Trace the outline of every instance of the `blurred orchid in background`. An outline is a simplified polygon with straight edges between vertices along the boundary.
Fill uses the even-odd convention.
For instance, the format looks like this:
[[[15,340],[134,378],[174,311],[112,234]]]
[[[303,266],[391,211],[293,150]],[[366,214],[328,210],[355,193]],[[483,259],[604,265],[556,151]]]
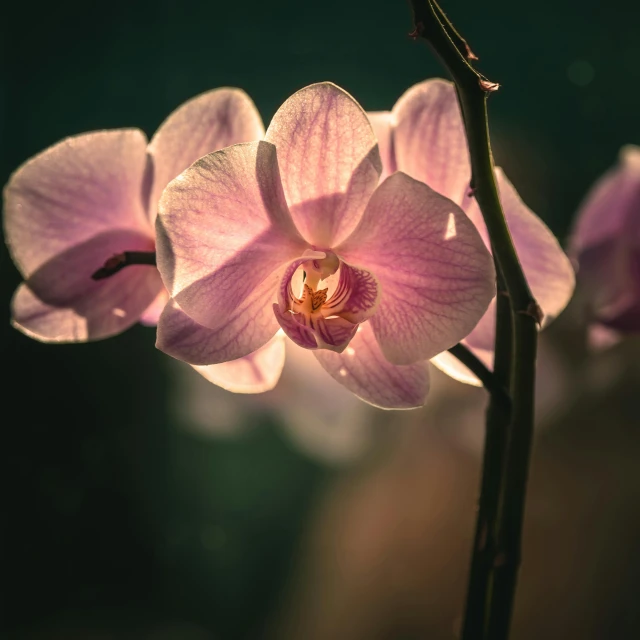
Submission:
[[[25,280],[16,291],[12,303],[12,323],[30,337],[47,342],[81,342],[115,336],[139,321],[154,325],[168,298],[157,270],[148,266],[154,264],[155,236],[154,225],[159,197],[166,184],[202,155],[232,144],[261,138],[264,130],[260,116],[250,98],[240,89],[220,88],[203,94],[184,103],[166,119],[148,144],[144,133],[136,128],[92,132],[67,138],[32,158],[15,171],[5,188],[4,217],[5,237],[13,259]],[[125,251],[144,256],[143,266],[130,266],[104,279],[91,279],[99,267],[125,262]]]
[[[640,147],[626,146],[621,150],[618,164],[599,179],[588,194],[577,215],[570,243],[570,250],[578,265],[578,275],[582,293],[587,302],[590,341],[593,346],[605,346],[615,341],[623,334],[640,331]]]
[[[310,349],[331,376],[365,401],[386,408],[409,408],[423,405],[428,391],[428,360],[461,340],[474,328],[496,291],[493,264],[478,231],[457,204],[400,171],[378,184],[382,167],[376,138],[363,110],[348,93],[328,82],[300,89],[279,108],[262,141],[236,145],[203,157],[168,185],[162,196],[157,221],[158,267],[172,298],[159,319],[157,347],[169,354],[197,366],[223,363],[245,357],[272,339],[280,327],[299,347]]]
[[[471,172],[468,149],[462,119],[453,83],[439,79],[432,79],[415,85],[403,94],[390,112],[374,112],[368,114],[377,136],[383,165],[382,179],[395,171],[401,171],[425,183],[460,206],[478,229],[488,249],[491,248],[486,227],[470,186]],[[506,219],[517,251],[533,294],[543,310],[546,324],[564,309],[573,293],[575,280],[571,264],[552,232],[522,201],[502,170],[496,167],[496,178]],[[495,329],[495,298],[477,325],[462,342],[476,354],[487,366],[492,367]],[[445,352],[432,359],[433,363],[454,378],[467,383],[480,385],[479,380],[453,356]]]

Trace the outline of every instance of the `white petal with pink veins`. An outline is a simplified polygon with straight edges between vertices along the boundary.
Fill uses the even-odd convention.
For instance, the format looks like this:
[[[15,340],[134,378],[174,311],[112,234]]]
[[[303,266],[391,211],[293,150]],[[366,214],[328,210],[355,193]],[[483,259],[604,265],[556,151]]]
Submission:
[[[276,272],[303,251],[307,247],[294,228],[281,188],[275,147],[266,142],[235,145],[202,158],[169,184],[162,196],[157,224],[158,267],[168,290],[184,310],[200,324],[215,329],[225,324],[241,305],[271,297],[266,307],[270,313],[271,303],[275,298],[278,279]],[[249,313],[254,316],[266,311],[253,308]]]
[[[344,239],[356,226],[378,181],[381,170],[381,161],[374,133],[365,113],[352,97],[334,84],[326,82],[308,86],[291,96],[279,109],[268,128],[265,139],[276,145],[285,195],[297,228],[309,243],[319,248],[329,248]]]
[[[375,314],[370,321],[382,350],[389,361],[400,365],[428,359],[452,346],[466,336],[477,323],[495,294],[495,275],[492,259],[476,229],[460,208],[425,185],[398,171],[380,185],[374,194],[359,226],[344,244],[335,250],[348,262],[360,265],[373,273],[380,284],[382,296]]]
[[[155,218],[157,205],[163,190],[170,182],[202,156],[235,144],[260,140],[264,135],[264,127],[260,116],[253,102],[245,92],[239,89],[225,87],[206,92],[185,102],[166,118],[154,135],[148,147],[149,152],[153,158],[153,184],[150,200],[150,215],[152,222]]]
[[[348,347],[340,354],[325,350],[317,350],[314,354],[322,366],[333,378],[366,402],[382,408],[395,409],[405,409],[418,407],[424,405],[429,388],[429,374],[427,361],[408,365],[394,365],[388,362],[382,353],[369,323],[364,323],[351,341]]]

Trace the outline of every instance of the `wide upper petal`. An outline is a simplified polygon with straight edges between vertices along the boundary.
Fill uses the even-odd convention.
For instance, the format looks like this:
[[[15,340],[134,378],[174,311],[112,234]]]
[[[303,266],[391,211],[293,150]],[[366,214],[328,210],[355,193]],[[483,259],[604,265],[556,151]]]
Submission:
[[[159,128],[151,140],[148,150],[152,157],[154,174],[149,209],[151,220],[155,218],[160,197],[165,186],[201,157],[207,154],[238,143],[249,142],[262,139],[264,135],[264,127],[260,115],[253,102],[245,92],[239,89],[225,87],[206,92],[189,100],[172,112]]]
[[[424,361],[409,365],[400,366],[389,363],[383,354],[379,346],[369,323],[363,323],[347,348],[341,354],[325,350],[314,351],[315,356],[326,371],[336,380],[363,400],[378,407],[389,409],[408,409],[422,406],[425,402],[429,389],[429,378],[428,363]]]
[[[193,368],[197,371],[206,379],[216,385],[234,393],[260,393],[268,391],[274,388],[279,380],[285,361],[285,355],[284,336],[278,332],[267,344],[245,357],[228,362],[206,366],[194,366]]]
[[[245,357],[262,347],[275,335],[279,328],[271,307],[271,297],[261,299],[249,298],[229,316],[228,321],[214,330],[202,325],[188,315],[175,300],[171,300],[165,307],[158,321],[156,347],[171,356],[193,365],[204,365],[224,363]]]
[[[136,230],[153,238],[153,230],[146,217],[144,190],[144,180],[147,163],[146,138],[138,129],[124,129],[89,133],[67,138],[32,158],[14,172],[4,190],[4,217],[5,237],[13,258],[26,279],[51,258],[104,232],[122,229]],[[87,277],[101,265],[100,255]]]
[[[492,259],[475,227],[459,207],[424,184],[398,172],[389,177],[375,192],[358,227],[343,245],[335,249],[336,253],[350,263],[369,269],[380,282],[382,297],[376,312],[370,321],[382,350],[389,361],[398,364],[407,364],[430,358],[454,345],[468,334],[482,316],[495,293],[495,274]]]
[[[346,237],[357,224],[376,185],[381,171],[381,163],[375,135],[364,111],[352,97],[334,84],[326,82],[309,86],[297,92],[282,105],[269,125],[265,139],[276,145],[285,195],[297,228],[307,241],[318,248],[330,248]]]
[[[574,229],[570,241],[570,250],[574,256],[587,248],[601,243],[626,233],[633,235],[636,242],[640,242],[640,217],[637,213],[640,209],[640,147],[628,145],[621,149],[618,165],[610,170],[598,180],[588,194],[577,215]]]
[[[393,108],[392,115],[394,125],[393,142],[397,169],[429,185],[432,189],[459,204],[463,196],[469,189],[471,175],[468,148],[462,119],[454,85],[441,79],[432,79],[415,85],[404,93]]]
[[[264,292],[275,295],[277,283],[276,270],[303,252],[306,246],[296,231],[285,202],[280,181],[275,147],[266,141],[235,145],[203,157],[169,184],[162,197],[156,226],[158,267],[169,292],[189,315],[205,326],[217,328],[225,323],[245,301],[256,297],[262,299]]]
[[[133,232],[115,231],[101,234],[86,242],[60,253],[36,270],[17,291],[12,302],[12,321],[14,326],[33,338],[47,342],[75,342],[101,339],[120,333],[138,321],[143,313],[163,288],[159,273],[154,267],[145,265],[129,266],[107,279],[95,281],[89,276],[107,257],[126,248],[143,251],[153,250],[153,241],[145,235]]]

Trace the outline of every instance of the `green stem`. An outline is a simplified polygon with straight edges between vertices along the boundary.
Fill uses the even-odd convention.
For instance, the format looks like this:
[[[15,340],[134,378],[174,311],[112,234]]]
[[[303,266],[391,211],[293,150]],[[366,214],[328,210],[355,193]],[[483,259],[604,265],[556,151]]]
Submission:
[[[487,625],[487,638],[496,639],[508,638],[518,573],[521,559],[521,548],[526,492],[533,438],[534,412],[535,367],[537,344],[537,329],[522,318],[515,317],[516,343],[514,357],[515,364],[512,388],[531,390],[523,395],[514,406],[513,420],[509,434],[503,492],[497,530],[497,553],[494,564],[491,605],[489,609]]]
[[[458,49],[461,39],[435,0],[411,0],[416,36],[425,39],[449,71],[455,83],[462,113],[469,147],[472,175],[471,185],[480,208],[491,240],[494,256],[508,293],[513,329],[513,345],[511,395],[513,402],[511,420],[504,453],[504,473],[500,470],[500,499],[495,530],[497,549],[493,564],[498,566],[494,585],[489,584],[492,578],[486,571],[484,584],[473,586],[472,602],[476,602],[475,589],[483,589],[487,597],[486,621],[497,635],[484,635],[484,626],[474,628],[464,640],[473,637],[503,640],[507,637],[513,604],[520,553],[521,534],[534,418],[534,389],[537,324],[541,319],[541,312],[531,293],[517,256],[501,205],[496,184],[489,135],[486,101],[487,95],[499,86],[490,82],[469,64],[467,53]],[[497,456],[491,451],[489,462],[494,466]],[[491,438],[488,443],[492,449],[497,446]],[[465,621],[464,629],[473,626]]]
[[[500,405],[502,411],[508,415],[510,411],[511,401],[509,394],[509,380],[498,380],[492,371],[486,367],[482,361],[470,350],[460,343],[447,350],[471,371],[480,381],[486,390],[490,393],[493,403]]]
[[[483,638],[487,623],[487,607],[490,590],[493,567],[498,548],[497,531],[497,520],[501,490],[504,481],[505,453],[507,435],[511,412],[511,403],[507,407],[492,393],[486,415],[486,426],[481,485],[472,558],[467,591],[466,612],[462,634],[463,640],[472,640]],[[498,269],[498,293],[496,303],[496,337],[493,378],[495,384],[508,389],[511,381],[511,361],[513,332],[510,306],[503,280]]]

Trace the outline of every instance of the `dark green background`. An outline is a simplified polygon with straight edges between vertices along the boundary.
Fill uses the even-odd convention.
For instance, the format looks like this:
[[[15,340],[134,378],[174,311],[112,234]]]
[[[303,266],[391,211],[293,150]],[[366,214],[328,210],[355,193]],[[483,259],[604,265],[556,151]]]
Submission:
[[[0,355],[2,382],[2,629],[27,636],[41,628],[43,638],[58,637],[51,629],[77,624],[113,630],[179,623],[196,624],[222,638],[259,638],[265,621],[277,605],[307,513],[332,472],[293,449],[273,424],[265,424],[237,442],[202,441],[172,428],[164,409],[169,382],[162,355],[153,349],[153,330],[139,327],[106,342],[62,347],[42,345],[23,336],[9,326],[9,299],[20,279],[6,251],[0,251]],[[15,2],[2,10],[2,73],[0,89],[0,182],[25,159],[68,135],[96,129],[139,126],[150,136],[170,111],[195,94],[221,85],[240,86],[252,96],[267,123],[279,105],[294,91],[312,82],[331,80],[348,90],[367,110],[388,109],[409,85],[442,72],[428,49],[406,37],[411,27],[407,3],[392,0],[301,2],[106,2]],[[480,70],[503,86],[489,101],[496,157],[525,199],[563,239],[574,212],[590,183],[613,162],[621,144],[640,143],[639,3],[560,0],[520,3],[504,0],[477,2],[451,0],[442,4],[481,59]],[[221,526],[227,533],[223,550],[203,544],[202,531]]]

